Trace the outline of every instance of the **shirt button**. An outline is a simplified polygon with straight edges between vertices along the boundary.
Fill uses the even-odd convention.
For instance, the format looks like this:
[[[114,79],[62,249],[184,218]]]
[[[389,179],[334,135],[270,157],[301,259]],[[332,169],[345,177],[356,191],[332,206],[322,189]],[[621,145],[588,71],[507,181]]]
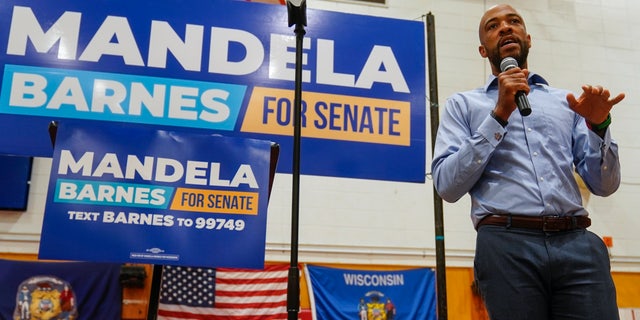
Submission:
[[[544,178],[542,177],[540,177],[540,181],[544,181]]]
[[[527,131],[531,132],[533,130],[531,128],[527,128]]]
[[[479,164],[483,163],[482,162],[482,160],[477,160],[476,162]]]
[[[538,153],[536,152],[533,153],[534,156],[538,156]]]
[[[606,170],[604,171],[608,170],[608,166],[603,166],[603,170]]]

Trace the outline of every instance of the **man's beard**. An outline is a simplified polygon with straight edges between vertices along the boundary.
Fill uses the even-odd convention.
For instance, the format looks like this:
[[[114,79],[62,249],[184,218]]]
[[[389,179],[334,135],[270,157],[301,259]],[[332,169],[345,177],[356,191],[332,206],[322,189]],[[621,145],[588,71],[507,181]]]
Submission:
[[[521,50],[519,55],[507,55],[514,58],[518,62],[518,66],[521,67],[524,65],[527,60],[529,48],[523,44],[525,43],[519,42]],[[508,56],[502,57],[500,56],[500,52],[499,47],[495,50],[491,51],[488,57],[492,65],[496,67],[496,69],[500,70],[500,65],[503,59]]]

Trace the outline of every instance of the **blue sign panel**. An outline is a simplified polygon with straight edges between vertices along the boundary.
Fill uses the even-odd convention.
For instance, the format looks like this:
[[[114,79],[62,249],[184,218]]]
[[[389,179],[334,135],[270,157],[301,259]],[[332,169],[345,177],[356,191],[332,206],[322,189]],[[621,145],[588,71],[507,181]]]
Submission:
[[[100,261],[218,267],[263,268],[265,252],[266,218],[269,190],[272,143],[267,141],[172,131],[155,130],[123,123],[110,124],[99,122],[86,125],[62,123],[57,131],[50,182],[39,253],[39,258],[69,260]]]
[[[0,92],[0,152],[47,157],[53,153],[45,127],[52,120],[78,120],[83,122],[134,123],[162,130],[176,129],[274,141],[283,148],[279,172],[291,172],[296,38],[289,25],[286,7],[240,1],[216,0],[184,2],[177,0],[156,1],[102,0],[89,1],[61,0],[53,2],[34,0],[6,0],[0,3],[0,66],[2,70]],[[301,169],[302,174],[399,181],[424,182],[426,102],[424,24],[420,22],[313,10],[307,10],[308,25],[302,48],[302,126]]]
[[[2,190],[0,193],[0,210],[27,210],[29,188],[30,184],[32,161],[32,157],[10,156],[0,156],[0,181],[2,181]]]

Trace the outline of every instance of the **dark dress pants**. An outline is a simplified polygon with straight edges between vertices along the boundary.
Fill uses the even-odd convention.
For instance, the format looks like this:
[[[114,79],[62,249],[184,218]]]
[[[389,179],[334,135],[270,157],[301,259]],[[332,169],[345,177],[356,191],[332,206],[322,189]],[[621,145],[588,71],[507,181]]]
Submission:
[[[476,252],[474,264],[476,280],[491,320],[619,320],[615,289],[610,270],[610,262],[607,249],[603,241],[595,234],[584,229],[556,232],[547,232],[487,225],[479,228],[477,235]]]

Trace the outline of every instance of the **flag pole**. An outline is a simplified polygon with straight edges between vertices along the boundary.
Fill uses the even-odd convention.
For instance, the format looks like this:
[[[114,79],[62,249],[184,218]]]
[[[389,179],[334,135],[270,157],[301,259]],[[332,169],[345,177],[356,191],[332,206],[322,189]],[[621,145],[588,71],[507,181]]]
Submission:
[[[158,310],[159,304],[161,280],[163,271],[163,265],[154,264],[152,267],[152,278],[148,309],[147,310],[147,320],[156,320],[158,315]]]
[[[287,0],[288,19],[289,27],[295,25],[294,32],[296,36],[295,86],[294,107],[294,131],[292,169],[292,208],[290,265],[288,275],[287,298],[287,306],[288,320],[297,320],[299,311],[299,287],[298,250],[299,208],[300,157],[301,124],[302,62],[302,57],[303,39],[305,34],[306,18],[306,0]]]
[[[437,297],[437,315],[439,320],[448,320],[447,302],[446,275],[445,246],[443,211],[443,202],[434,187],[434,212],[436,255]],[[435,140],[439,123],[439,113],[437,83],[437,71],[435,37],[435,21],[433,13],[429,12],[426,16],[427,24],[427,40],[429,71],[429,92],[431,127],[432,154],[434,152]]]

